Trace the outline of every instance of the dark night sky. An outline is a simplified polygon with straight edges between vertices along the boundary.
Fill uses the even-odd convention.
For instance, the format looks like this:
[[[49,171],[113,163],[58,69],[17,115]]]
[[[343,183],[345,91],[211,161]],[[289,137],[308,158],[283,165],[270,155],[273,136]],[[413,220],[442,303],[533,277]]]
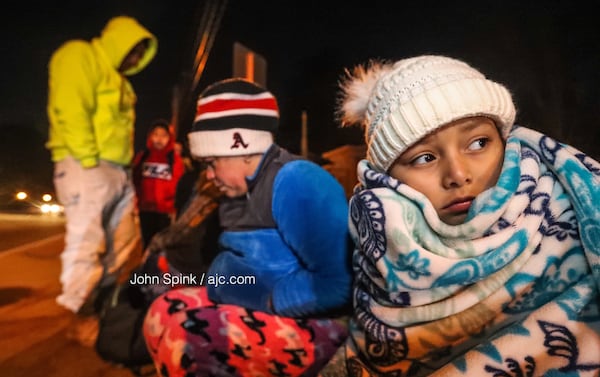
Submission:
[[[396,59],[424,53],[445,54],[465,60],[511,90],[518,108],[517,121],[570,143],[596,157],[600,157],[600,129],[597,125],[600,113],[600,28],[594,8],[600,2],[556,1],[412,1],[254,1],[230,0],[223,18],[198,89],[231,75],[233,43],[238,41],[265,57],[268,63],[267,86],[278,97],[281,113],[280,144],[295,152],[299,151],[301,111],[308,111],[309,148],[317,154],[344,144],[361,142],[361,132],[356,129],[338,129],[333,116],[337,83],[344,69],[373,58]],[[47,131],[45,108],[47,83],[46,64],[53,50],[69,38],[89,39],[98,34],[108,18],[121,12],[136,17],[159,38],[159,53],[149,67],[131,79],[138,95],[138,136],[143,136],[148,122],[157,117],[170,118],[172,90],[192,63],[194,33],[200,20],[203,1],[153,1],[131,0],[87,2],[69,0],[33,6],[30,2],[13,3],[14,10],[4,12],[0,27],[6,40],[1,44],[0,130],[0,191],[13,190],[15,185],[31,181],[48,183],[50,178],[49,156],[43,147]],[[185,135],[187,125],[182,125],[179,135]]]

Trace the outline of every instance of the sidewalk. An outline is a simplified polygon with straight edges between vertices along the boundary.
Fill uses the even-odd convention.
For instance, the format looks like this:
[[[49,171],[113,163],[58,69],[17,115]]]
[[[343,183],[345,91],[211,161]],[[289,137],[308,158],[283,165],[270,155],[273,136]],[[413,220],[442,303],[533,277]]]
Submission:
[[[128,370],[105,362],[97,356],[93,348],[83,347],[65,337],[65,329],[71,317],[68,311],[58,306],[54,300],[60,290],[59,283],[60,262],[59,255],[63,245],[63,235],[61,234],[28,245],[0,253],[0,335],[0,376],[7,377],[130,377],[135,375]]]

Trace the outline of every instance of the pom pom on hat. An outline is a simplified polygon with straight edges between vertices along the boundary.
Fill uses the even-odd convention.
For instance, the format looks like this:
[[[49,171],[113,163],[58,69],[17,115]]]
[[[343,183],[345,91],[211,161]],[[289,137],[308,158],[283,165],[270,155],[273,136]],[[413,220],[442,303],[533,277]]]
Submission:
[[[361,66],[355,68],[340,84],[341,94],[338,104],[337,114],[343,126],[358,124],[364,127],[367,150],[367,159],[375,169],[385,172],[405,150],[425,136],[448,123],[462,118],[474,116],[485,116],[494,120],[502,136],[506,138],[514,122],[516,111],[510,94],[504,86],[489,80],[481,73],[464,62],[444,56],[425,55],[398,61],[394,63],[384,63],[372,62],[366,68]]]
[[[242,79],[237,78],[220,81],[210,86],[201,93],[197,102],[196,116],[191,130],[188,134],[188,139],[192,156],[197,157],[231,156],[264,153],[273,142],[273,134],[278,128],[279,113],[276,99],[270,92],[252,82]]]
[[[367,67],[359,66],[355,67],[352,72],[346,71],[347,79],[340,84],[346,97],[339,101],[337,114],[341,121],[343,126],[358,124],[363,125],[366,121],[367,106],[374,88],[380,78],[386,73],[390,72],[393,67],[393,64],[375,61],[371,61]]]

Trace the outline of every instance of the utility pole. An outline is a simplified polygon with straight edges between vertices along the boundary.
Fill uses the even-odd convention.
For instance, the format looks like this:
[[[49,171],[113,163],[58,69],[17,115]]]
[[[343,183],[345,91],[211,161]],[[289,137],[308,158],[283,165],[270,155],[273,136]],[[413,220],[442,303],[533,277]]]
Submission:
[[[189,107],[195,106],[195,97],[199,81],[201,77],[221,23],[224,14],[227,7],[227,0],[207,0],[198,7],[198,11],[202,10],[201,17],[198,24],[194,41],[193,60],[191,70],[187,68],[183,70],[183,74],[178,85],[173,89],[172,108],[172,115],[171,119],[175,134],[177,135],[184,117],[188,113]]]
[[[307,119],[307,113],[306,111],[302,111],[301,116],[301,155],[306,158],[308,158],[308,140]]]

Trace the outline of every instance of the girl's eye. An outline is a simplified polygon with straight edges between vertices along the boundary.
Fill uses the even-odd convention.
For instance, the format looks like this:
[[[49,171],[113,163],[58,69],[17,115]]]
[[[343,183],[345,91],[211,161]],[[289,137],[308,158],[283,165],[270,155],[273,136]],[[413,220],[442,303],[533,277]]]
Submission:
[[[478,150],[482,149],[489,143],[489,139],[485,137],[483,137],[476,140],[472,143],[470,144],[468,149],[471,150]]]
[[[422,165],[430,162],[436,159],[435,158],[432,154],[423,154],[415,158],[410,162],[412,166],[413,165]]]

